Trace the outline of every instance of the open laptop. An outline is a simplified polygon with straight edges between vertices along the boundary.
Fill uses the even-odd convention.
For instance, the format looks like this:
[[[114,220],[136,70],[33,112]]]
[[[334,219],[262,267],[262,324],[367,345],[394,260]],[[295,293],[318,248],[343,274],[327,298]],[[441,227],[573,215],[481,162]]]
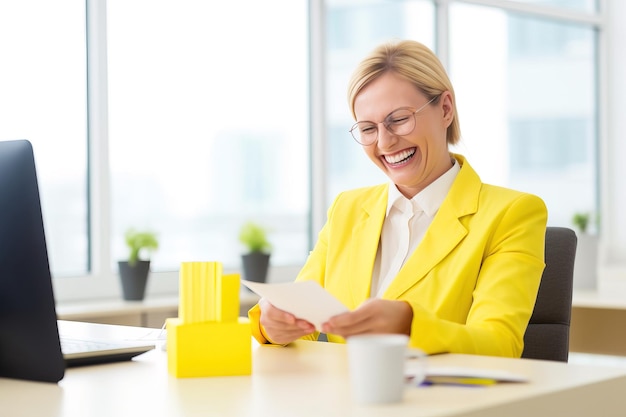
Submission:
[[[67,366],[82,365],[126,360],[154,348],[154,343],[141,344],[121,340],[109,341],[85,341],[65,334],[71,341],[72,352],[62,351],[54,299],[33,150],[31,143],[26,140],[0,141],[0,377],[6,377],[49,382],[57,382],[62,379]]]

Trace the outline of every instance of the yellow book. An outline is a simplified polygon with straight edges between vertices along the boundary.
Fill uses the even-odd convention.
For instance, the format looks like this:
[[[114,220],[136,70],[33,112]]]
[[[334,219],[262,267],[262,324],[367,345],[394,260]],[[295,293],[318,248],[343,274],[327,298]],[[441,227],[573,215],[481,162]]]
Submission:
[[[192,316],[192,285],[191,281],[193,276],[193,264],[190,262],[182,262],[179,273],[179,318],[184,322],[191,322]]]
[[[198,289],[199,297],[193,301],[197,303],[195,308],[197,312],[198,318],[197,322],[213,321],[216,320],[216,310],[217,302],[216,283],[219,278],[216,269],[217,262],[196,262],[198,270],[199,268],[200,284]]]
[[[221,274],[221,263],[217,262],[183,262],[181,265],[179,282],[179,318],[186,323],[194,323],[217,320],[217,309],[218,303],[217,282]]]

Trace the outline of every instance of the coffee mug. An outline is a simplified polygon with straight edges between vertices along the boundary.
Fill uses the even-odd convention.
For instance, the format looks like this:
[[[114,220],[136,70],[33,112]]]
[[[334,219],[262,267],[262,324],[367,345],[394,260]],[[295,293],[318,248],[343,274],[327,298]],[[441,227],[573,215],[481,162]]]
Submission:
[[[377,404],[401,402],[403,398],[405,384],[405,361],[408,353],[416,353],[412,348],[409,352],[408,345],[409,336],[400,334],[365,334],[348,337],[347,342],[350,381],[353,398],[358,404]]]

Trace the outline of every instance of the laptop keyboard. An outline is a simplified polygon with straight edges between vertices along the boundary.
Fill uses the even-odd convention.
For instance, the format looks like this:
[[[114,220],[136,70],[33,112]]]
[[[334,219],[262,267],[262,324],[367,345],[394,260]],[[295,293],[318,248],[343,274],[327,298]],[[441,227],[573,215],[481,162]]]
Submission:
[[[123,344],[118,344],[111,342],[106,342],[61,338],[61,346],[63,354],[68,354],[99,351],[105,350],[109,350],[122,347],[128,346]]]
[[[154,349],[154,345],[150,343],[144,344],[136,341],[116,340],[97,340],[74,338],[66,336],[60,336],[61,348],[66,365],[70,367],[122,361],[129,360],[138,355],[148,351]]]

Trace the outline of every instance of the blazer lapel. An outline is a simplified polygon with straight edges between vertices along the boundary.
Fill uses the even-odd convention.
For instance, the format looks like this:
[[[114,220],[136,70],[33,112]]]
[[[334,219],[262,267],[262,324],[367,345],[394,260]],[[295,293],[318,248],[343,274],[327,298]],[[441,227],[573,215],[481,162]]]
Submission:
[[[380,192],[376,192],[355,211],[355,220],[351,235],[351,246],[349,264],[352,272],[348,278],[353,305],[355,307],[361,304],[363,300],[370,297],[372,273],[386,211],[388,191],[387,185],[380,187]]]
[[[479,194],[482,181],[461,155],[454,155],[461,165],[461,170],[457,176],[446,198],[439,209],[420,244],[401,269],[384,294],[384,298],[396,299],[421,280],[438,264],[447,257],[452,250],[464,239],[468,232],[467,228],[460,221],[461,217],[477,212]]]

